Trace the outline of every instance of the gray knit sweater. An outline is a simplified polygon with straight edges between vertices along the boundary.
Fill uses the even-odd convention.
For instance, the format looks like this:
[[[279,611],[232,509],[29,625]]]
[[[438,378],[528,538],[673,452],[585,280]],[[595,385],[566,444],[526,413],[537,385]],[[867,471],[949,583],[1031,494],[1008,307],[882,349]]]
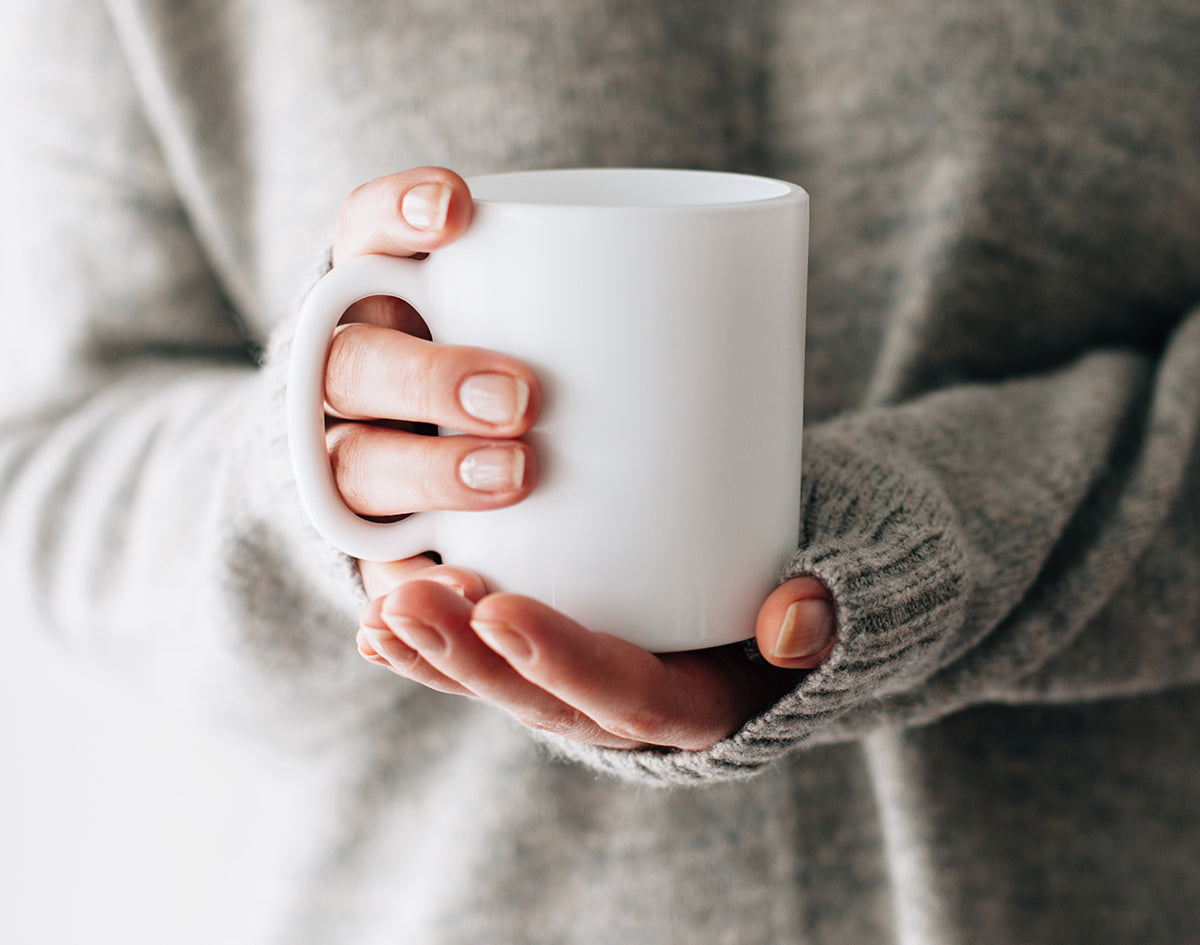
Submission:
[[[1,316],[23,342],[0,350],[0,581],[6,627],[47,635],[71,657],[118,664],[256,751],[296,810],[257,825],[264,895],[207,904],[229,942],[256,945],[463,943],[498,945],[1194,943],[1200,933],[1200,185],[1200,11],[1191,0],[896,0],[504,0],[4,0]],[[669,165],[756,171],[802,183],[813,203],[802,541],[786,573],[816,573],[833,589],[842,637],[826,663],[765,714],[707,752],[624,753],[536,739],[489,707],[426,691],[362,662],[352,642],[362,595],[353,566],[310,531],[290,480],[282,423],[283,365],[296,297],[309,285],[343,196],[366,179],[427,162],[469,173],[569,165]]]

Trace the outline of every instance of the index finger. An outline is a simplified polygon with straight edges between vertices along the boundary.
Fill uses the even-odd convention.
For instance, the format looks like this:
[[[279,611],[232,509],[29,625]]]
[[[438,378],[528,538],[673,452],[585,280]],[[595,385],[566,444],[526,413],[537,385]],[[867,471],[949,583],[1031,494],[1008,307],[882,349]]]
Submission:
[[[420,167],[375,179],[357,188],[343,203],[336,228],[333,249],[333,265],[354,257],[371,254],[406,256],[432,251],[448,244],[461,235],[471,221],[473,204],[467,183],[454,171],[438,167]]]

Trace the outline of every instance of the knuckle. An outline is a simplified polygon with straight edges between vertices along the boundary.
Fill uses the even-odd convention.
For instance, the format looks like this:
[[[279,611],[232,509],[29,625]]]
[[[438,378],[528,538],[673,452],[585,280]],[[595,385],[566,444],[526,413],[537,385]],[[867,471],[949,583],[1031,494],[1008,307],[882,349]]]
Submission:
[[[357,511],[370,511],[369,496],[366,487],[369,480],[367,473],[368,463],[365,446],[365,432],[353,424],[340,425],[337,434],[327,438],[327,451],[336,487],[349,507]]]
[[[352,255],[359,229],[359,219],[363,205],[367,203],[376,183],[372,181],[361,184],[349,193],[340,206],[334,232],[334,250],[335,262],[340,258],[344,258],[348,252]]]
[[[450,385],[448,378],[462,372],[449,349],[380,325],[354,322],[337,327],[331,339],[325,374],[325,398],[329,406],[342,413],[358,416],[369,414],[370,418],[432,422],[439,422],[454,414],[447,401]]]
[[[352,220],[356,211],[365,201],[366,197],[376,189],[378,185],[376,180],[369,180],[361,183],[352,190],[343,201],[340,209],[339,220],[344,221]]]
[[[328,404],[338,411],[352,411],[359,399],[366,373],[370,347],[362,343],[362,330],[356,325],[347,325],[336,330],[331,341],[327,360],[325,380],[325,397]]]

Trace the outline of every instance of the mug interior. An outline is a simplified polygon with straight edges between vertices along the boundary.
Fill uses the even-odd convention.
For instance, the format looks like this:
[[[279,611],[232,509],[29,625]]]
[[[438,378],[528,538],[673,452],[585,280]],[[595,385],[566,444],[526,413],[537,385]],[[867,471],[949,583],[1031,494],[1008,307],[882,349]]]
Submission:
[[[472,178],[469,182],[474,197],[478,200],[523,204],[589,207],[698,207],[757,202],[785,196],[795,189],[785,182],[768,178],[720,172],[660,169],[570,169],[499,174]]]

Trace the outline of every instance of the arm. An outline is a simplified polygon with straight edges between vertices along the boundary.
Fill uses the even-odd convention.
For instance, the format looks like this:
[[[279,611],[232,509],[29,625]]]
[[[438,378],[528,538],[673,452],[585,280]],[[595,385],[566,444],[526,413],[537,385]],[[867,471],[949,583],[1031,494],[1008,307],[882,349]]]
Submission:
[[[268,338],[245,327],[252,298],[229,265],[230,252],[192,224],[205,217],[202,196],[181,197],[175,183],[183,175],[164,158],[107,17],[97,4],[20,3],[5,7],[2,30],[9,47],[3,109],[3,311],[8,337],[0,355],[0,585],[8,626],[37,628],[74,652],[85,652],[158,683],[161,690],[253,726],[303,737],[338,726],[397,699],[398,687],[375,684],[344,646],[363,594],[353,564],[331,550],[308,528],[291,485],[282,418],[286,323]]]
[[[845,622],[865,630],[843,656],[865,666],[873,647],[893,647],[889,664],[871,672],[874,699],[850,712],[832,729],[847,735],[880,718],[917,724],[975,702],[1073,701],[1160,690],[1200,679],[1197,619],[1200,614],[1200,497],[1196,496],[1200,401],[1200,309],[1179,320],[1160,351],[1112,348],[1094,351],[1049,374],[1005,383],[963,387],[838,422],[815,433],[815,470],[807,492],[805,529],[811,541],[791,566],[824,575],[838,593]],[[873,476],[881,512],[866,517],[848,507],[846,483]]]
[[[806,443],[803,543],[785,573],[790,579],[762,609],[758,643],[769,660],[785,666],[774,654],[787,602],[830,593],[839,625],[838,642],[807,665],[820,667],[780,694],[780,679],[715,654],[655,657],[583,629],[534,602],[500,595],[456,603],[438,588],[408,583],[376,600],[364,615],[359,645],[403,675],[448,691],[465,691],[498,703],[531,727],[548,731],[560,751],[611,772],[657,783],[743,777],[800,746],[857,737],[879,726],[923,724],[976,703],[1074,701],[1161,690],[1200,679],[1200,502],[1196,494],[1200,396],[1200,311],[1177,318],[1157,348],[1137,337],[1084,349],[1054,369],[1006,381],[964,384],[845,416],[811,430]],[[382,594],[389,583],[382,574],[373,582]]]
[[[1177,323],[1160,352],[1118,347],[1094,351],[1044,375],[1001,383],[958,386],[895,406],[847,416],[812,430],[807,438],[802,545],[785,573],[817,575],[832,591],[839,623],[839,642],[819,669],[734,736],[697,753],[604,752],[559,740],[559,750],[621,776],[661,783],[742,777],[805,745],[852,739],[881,726],[919,725],[977,703],[1070,702],[1160,691],[1200,681],[1200,384],[1200,309]]]

